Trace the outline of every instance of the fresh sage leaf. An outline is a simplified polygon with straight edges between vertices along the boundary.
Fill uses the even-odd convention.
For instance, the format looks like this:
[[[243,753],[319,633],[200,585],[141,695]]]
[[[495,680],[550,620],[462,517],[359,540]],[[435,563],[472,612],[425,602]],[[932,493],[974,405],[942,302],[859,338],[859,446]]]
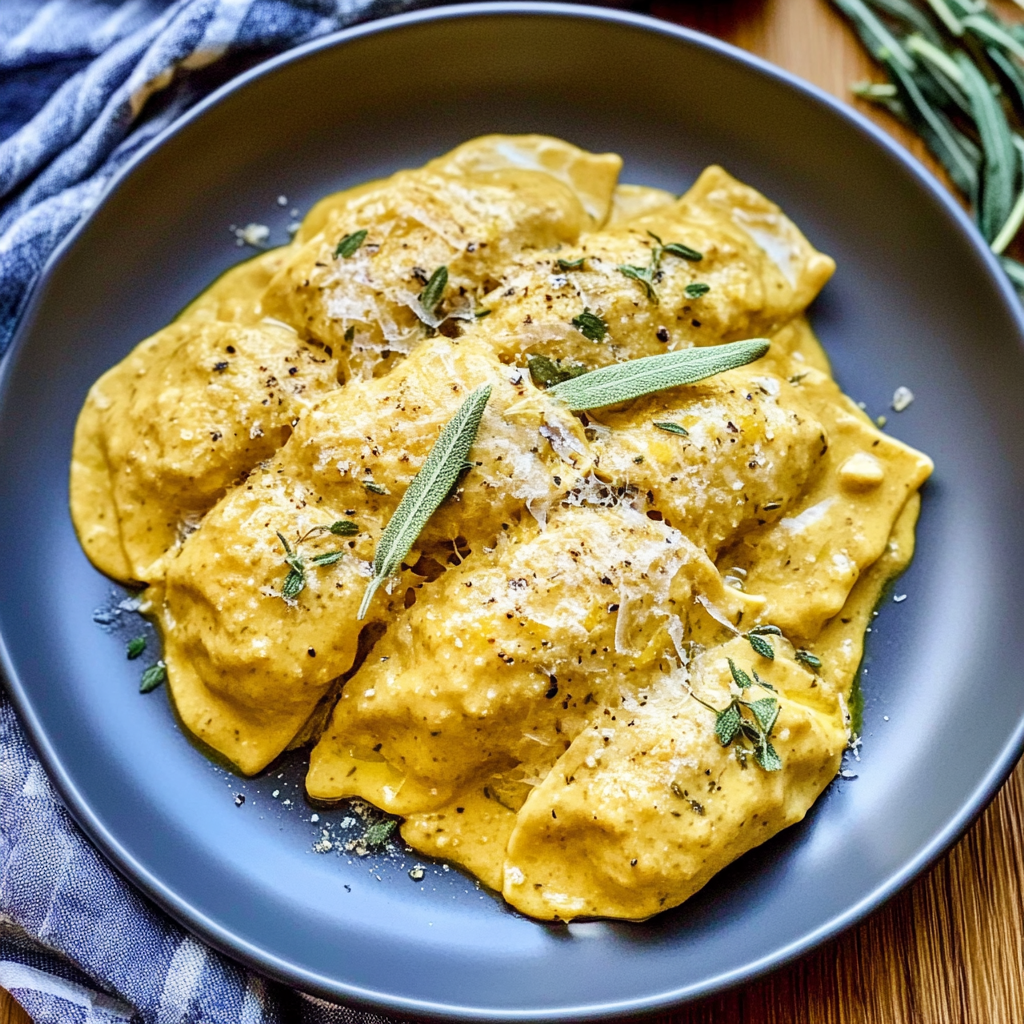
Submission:
[[[1014,189],[1018,177],[1019,159],[1002,106],[992,93],[987,80],[971,59],[965,53],[957,52],[954,57],[964,77],[964,84],[981,140],[984,156],[979,200],[978,223],[983,236],[990,242],[994,240],[1009,217],[1016,199]]]
[[[770,342],[766,339],[753,339],[720,345],[687,349],[654,356],[645,357],[607,366],[551,387],[548,393],[573,411],[593,409],[628,401],[657,391],[692,383],[747,364],[760,358],[769,350]]]
[[[378,543],[373,563],[374,574],[367,586],[357,616],[358,621],[363,619],[375,592],[385,580],[396,572],[431,516],[448,494],[463,469],[476,438],[484,411],[491,394],[491,385],[483,385],[472,392],[462,404],[452,419],[445,425],[420,470],[413,479],[384,530]]]

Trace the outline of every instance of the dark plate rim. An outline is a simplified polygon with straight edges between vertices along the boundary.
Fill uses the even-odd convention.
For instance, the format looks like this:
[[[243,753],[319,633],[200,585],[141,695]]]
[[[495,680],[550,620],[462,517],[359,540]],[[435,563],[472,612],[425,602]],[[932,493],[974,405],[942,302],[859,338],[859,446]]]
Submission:
[[[281,982],[310,993],[385,1013],[464,1020],[590,1020],[658,1012],[723,990],[775,970],[855,925],[937,861],[963,834],[989,804],[1024,751],[1023,718],[973,793],[919,852],[864,898],[815,930],[745,966],[694,985],[619,1002],[583,1005],[553,1011],[504,1009],[499,1011],[402,998],[345,983],[310,971],[271,954],[222,927],[162,883],[105,828],[79,790],[34,711],[32,702],[0,633],[0,668],[7,690],[36,751],[74,820],[116,869],[190,931],[230,957]],[[1024,309],[992,252],[957,201],[908,151],[861,113],[816,86],[756,56],[700,32],[647,16],[613,9],[542,0],[489,0],[406,12],[337,31],[284,52],[235,77],[195,105],[142,148],[110,180],[100,199],[51,253],[25,302],[15,334],[0,367],[0,401],[10,382],[15,351],[22,349],[49,278],[94,216],[137,168],[166,142],[232,94],[281,67],[352,40],[425,22],[478,17],[539,16],[599,21],[662,35],[718,54],[762,78],[783,85],[824,106],[870,142],[884,150],[944,211],[980,256],[1020,331],[1024,336]]]

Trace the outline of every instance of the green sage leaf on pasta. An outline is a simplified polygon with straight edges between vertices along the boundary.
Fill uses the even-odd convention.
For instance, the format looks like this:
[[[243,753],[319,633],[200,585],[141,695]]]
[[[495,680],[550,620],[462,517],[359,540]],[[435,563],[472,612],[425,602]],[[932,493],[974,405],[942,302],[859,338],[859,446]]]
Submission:
[[[766,339],[753,339],[721,345],[695,348],[632,360],[604,367],[551,387],[547,394],[557,399],[574,412],[621,403],[665,389],[693,383],[760,359],[769,350],[770,342]]]
[[[396,572],[431,516],[448,494],[466,465],[468,455],[475,441],[484,410],[491,394],[491,385],[483,385],[471,393],[443,429],[420,470],[413,479],[384,530],[378,543],[373,563],[373,575],[366,589],[356,619],[363,619],[375,592],[385,580]]]

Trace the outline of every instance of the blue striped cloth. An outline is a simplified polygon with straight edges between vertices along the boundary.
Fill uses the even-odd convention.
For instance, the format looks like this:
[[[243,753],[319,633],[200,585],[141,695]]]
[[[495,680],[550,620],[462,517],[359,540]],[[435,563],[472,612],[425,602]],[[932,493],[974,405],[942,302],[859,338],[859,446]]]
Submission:
[[[413,0],[0,0],[0,354],[9,343],[28,291],[50,253],[78,220],[98,203],[112,176],[138,149],[240,65],[344,26],[413,6]],[[0,985],[12,992],[37,1024],[148,1022],[155,1024],[270,1024],[276,1022],[371,1024],[383,1018],[334,1006],[266,980],[198,942],[112,870],[75,825],[54,792],[5,695],[0,690]]]

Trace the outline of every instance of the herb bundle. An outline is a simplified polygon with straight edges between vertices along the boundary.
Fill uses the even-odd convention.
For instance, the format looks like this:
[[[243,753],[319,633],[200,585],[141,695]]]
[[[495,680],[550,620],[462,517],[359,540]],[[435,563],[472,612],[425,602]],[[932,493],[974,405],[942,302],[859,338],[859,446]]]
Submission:
[[[1024,26],[1007,22],[983,0],[831,0],[852,23],[863,43],[888,74],[888,84],[858,83],[852,87],[856,95],[880,105],[915,131],[969,201],[978,227],[1018,291],[1024,298],[1024,265],[1002,254],[1024,223]]]

